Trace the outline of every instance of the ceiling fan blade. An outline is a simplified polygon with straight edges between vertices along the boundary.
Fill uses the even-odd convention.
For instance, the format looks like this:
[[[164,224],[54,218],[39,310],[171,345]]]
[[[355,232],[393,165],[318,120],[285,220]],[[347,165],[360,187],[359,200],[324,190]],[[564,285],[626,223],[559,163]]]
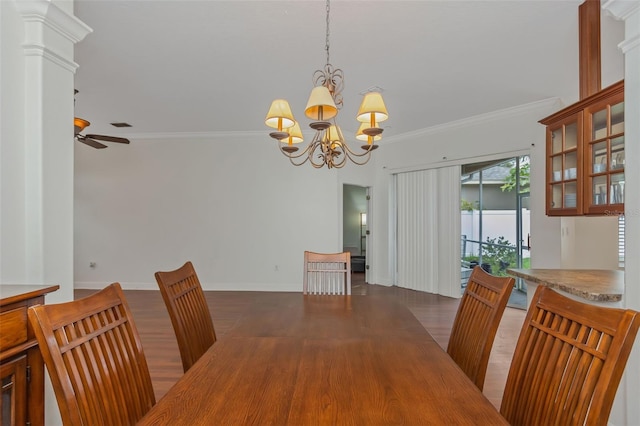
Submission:
[[[119,137],[101,135],[89,134],[85,136],[88,138],[105,141],[112,142],[128,144],[131,142],[128,139]]]
[[[94,148],[98,149],[102,149],[107,147],[107,145],[105,145],[99,142],[84,136],[80,136],[76,139],[80,142],[88,145]]]

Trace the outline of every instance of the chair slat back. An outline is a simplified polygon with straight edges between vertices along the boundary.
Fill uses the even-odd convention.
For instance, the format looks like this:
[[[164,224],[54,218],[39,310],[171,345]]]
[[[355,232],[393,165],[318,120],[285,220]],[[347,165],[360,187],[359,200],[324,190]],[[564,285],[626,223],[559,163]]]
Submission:
[[[305,251],[304,256],[303,294],[351,295],[351,261],[349,252],[333,253],[321,253]]]
[[[551,424],[574,425],[606,425],[617,389],[640,324],[640,315],[635,311],[591,305],[567,298],[547,287],[540,285],[533,298],[519,337],[505,387],[500,413],[513,425],[532,425]]]
[[[138,333],[129,308],[119,284],[115,282],[102,290],[85,298],[65,303],[41,305],[30,308],[28,314],[52,382],[64,425],[132,425],[142,418],[155,403],[155,399],[148,367]]]
[[[470,276],[464,293],[461,299],[453,325],[447,349],[448,353],[479,389],[483,390],[487,367],[494,339],[515,281],[513,277],[499,277],[487,273],[480,266],[476,266]]]
[[[155,273],[155,277],[170,316],[179,347],[184,373],[210,348],[216,340],[216,336],[214,326],[202,287],[192,263],[188,261],[181,267],[172,271],[160,271]]]

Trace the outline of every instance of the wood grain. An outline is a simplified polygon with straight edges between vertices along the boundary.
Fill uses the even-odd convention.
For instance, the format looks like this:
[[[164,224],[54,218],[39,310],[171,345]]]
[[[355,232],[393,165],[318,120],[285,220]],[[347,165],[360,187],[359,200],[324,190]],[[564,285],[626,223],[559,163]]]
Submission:
[[[161,399],[183,374],[183,370],[178,347],[169,316],[159,291],[124,290],[138,328],[149,367],[156,398]],[[459,300],[428,293],[396,287],[389,287],[364,283],[364,273],[353,273],[352,278],[352,294],[366,294],[392,298],[407,307],[442,349],[447,347],[450,331],[458,308]],[[522,310],[507,307],[496,336],[489,361],[483,392],[495,407],[499,408],[513,352],[526,312]],[[231,329],[244,318],[252,316],[252,307],[273,304],[279,293],[261,292],[205,291],[205,295],[215,326],[218,339],[223,339]],[[76,289],[74,294],[76,298],[95,292],[95,290]]]
[[[473,424],[480,418],[492,424],[506,424],[498,412],[403,304],[392,298],[376,295],[336,296],[309,296],[298,293],[277,293],[253,305],[236,326],[210,348],[142,420],[139,424],[264,424],[287,425],[316,424]]]

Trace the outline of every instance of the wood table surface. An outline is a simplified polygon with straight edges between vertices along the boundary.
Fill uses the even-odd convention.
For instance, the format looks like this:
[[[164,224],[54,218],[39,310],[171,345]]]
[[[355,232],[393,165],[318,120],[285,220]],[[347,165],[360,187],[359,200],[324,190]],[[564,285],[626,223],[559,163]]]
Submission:
[[[271,299],[250,307],[249,313],[223,338],[216,342],[203,356],[168,392],[141,421],[139,425],[342,425],[370,425],[403,424],[410,425],[507,424],[494,407],[441,348],[406,307],[390,299],[373,296],[304,296],[298,293],[275,293]]]

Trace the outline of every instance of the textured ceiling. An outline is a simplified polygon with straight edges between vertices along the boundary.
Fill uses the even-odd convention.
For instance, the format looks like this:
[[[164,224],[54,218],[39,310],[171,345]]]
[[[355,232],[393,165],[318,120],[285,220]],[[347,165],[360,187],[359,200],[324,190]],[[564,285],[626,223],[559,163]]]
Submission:
[[[325,65],[325,1],[259,1],[75,0],[75,15],[94,30],[76,46],[75,60],[80,66],[76,74],[76,114],[92,122],[90,132],[133,137],[165,134],[252,131],[269,133],[263,119],[273,98],[288,98],[297,119],[307,126],[303,111],[312,85],[312,72]],[[348,136],[357,129],[355,115],[363,92],[373,86],[381,87],[391,117],[383,125],[385,138],[481,114],[554,97],[574,102],[578,93],[578,1],[346,1],[334,0],[330,8],[330,62],[345,73],[344,106],[337,120]],[[623,23],[603,16],[603,50],[615,51],[611,58],[603,57],[603,84],[608,75],[622,75],[622,56],[615,47],[623,38]],[[115,129],[109,122],[129,122],[133,128]]]

